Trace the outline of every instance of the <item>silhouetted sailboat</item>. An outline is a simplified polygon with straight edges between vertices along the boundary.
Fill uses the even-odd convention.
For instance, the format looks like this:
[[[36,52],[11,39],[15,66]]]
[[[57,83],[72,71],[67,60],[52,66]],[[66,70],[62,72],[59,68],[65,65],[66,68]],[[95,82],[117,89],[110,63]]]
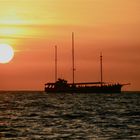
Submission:
[[[121,90],[122,86],[127,85],[129,84],[112,83],[109,83],[103,82],[103,78],[102,59],[102,54],[101,52],[100,59],[100,75],[101,81],[99,82],[85,82],[75,83],[75,72],[74,49],[74,33],[72,33],[72,83],[68,83],[65,79],[60,79],[60,77],[57,81],[57,46],[55,46],[55,82],[53,83],[49,83],[45,84],[45,92],[50,93],[121,93]]]

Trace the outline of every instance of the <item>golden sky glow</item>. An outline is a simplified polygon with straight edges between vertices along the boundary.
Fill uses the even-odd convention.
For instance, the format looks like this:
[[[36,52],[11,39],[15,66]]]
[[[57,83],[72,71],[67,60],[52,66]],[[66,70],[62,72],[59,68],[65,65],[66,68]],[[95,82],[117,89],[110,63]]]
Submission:
[[[104,81],[113,81],[125,83],[129,82],[133,84],[125,89],[131,90],[140,90],[139,86],[140,80],[139,76],[140,66],[140,24],[140,0],[72,0],[68,1],[64,0],[0,0],[0,44],[7,44],[12,45],[16,53],[13,60],[8,64],[0,64],[0,75],[1,79],[0,84],[0,89],[43,89],[44,84],[45,82],[54,80],[54,45],[58,44],[59,50],[58,49],[59,62],[59,76],[67,79],[71,82],[71,32],[75,31],[76,75],[76,81],[99,81],[99,55],[102,50],[104,58]]]

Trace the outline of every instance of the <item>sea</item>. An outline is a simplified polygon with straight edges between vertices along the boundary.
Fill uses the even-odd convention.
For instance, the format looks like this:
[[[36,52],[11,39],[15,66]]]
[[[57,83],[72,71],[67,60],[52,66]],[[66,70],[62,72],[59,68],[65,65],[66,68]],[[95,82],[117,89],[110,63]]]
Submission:
[[[140,140],[140,92],[123,92],[120,94],[87,94],[89,93],[81,94],[72,93],[74,94],[65,93],[63,94],[58,93],[52,94],[48,94],[42,91],[1,91],[0,94],[0,140]]]

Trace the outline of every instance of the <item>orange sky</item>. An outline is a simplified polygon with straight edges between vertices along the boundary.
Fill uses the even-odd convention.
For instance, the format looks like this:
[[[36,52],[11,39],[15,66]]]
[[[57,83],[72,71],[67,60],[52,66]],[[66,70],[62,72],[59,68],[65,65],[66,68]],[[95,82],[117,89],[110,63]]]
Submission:
[[[59,77],[65,78],[70,81],[72,81],[71,70],[72,69],[71,62],[71,32],[75,31],[75,47],[76,69],[76,81],[99,81],[99,57],[101,50],[103,54],[104,81],[108,81],[126,83],[130,82],[133,85],[123,88],[123,90],[140,90],[140,73],[140,28],[140,0],[73,0],[69,1],[63,0],[0,0],[0,43],[6,43],[12,46],[15,51],[15,57],[9,64],[0,64],[0,89],[5,90],[27,89],[36,90],[43,90],[45,82],[54,81],[54,45],[58,45],[58,49],[59,62],[58,73]]]

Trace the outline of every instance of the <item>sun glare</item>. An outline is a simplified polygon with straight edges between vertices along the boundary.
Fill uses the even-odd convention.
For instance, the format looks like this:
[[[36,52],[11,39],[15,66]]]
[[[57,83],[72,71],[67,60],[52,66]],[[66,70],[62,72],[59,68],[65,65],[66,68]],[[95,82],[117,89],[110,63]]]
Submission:
[[[14,51],[12,47],[10,45],[6,44],[0,44],[0,63],[7,63],[11,61],[13,59],[14,55]]]

